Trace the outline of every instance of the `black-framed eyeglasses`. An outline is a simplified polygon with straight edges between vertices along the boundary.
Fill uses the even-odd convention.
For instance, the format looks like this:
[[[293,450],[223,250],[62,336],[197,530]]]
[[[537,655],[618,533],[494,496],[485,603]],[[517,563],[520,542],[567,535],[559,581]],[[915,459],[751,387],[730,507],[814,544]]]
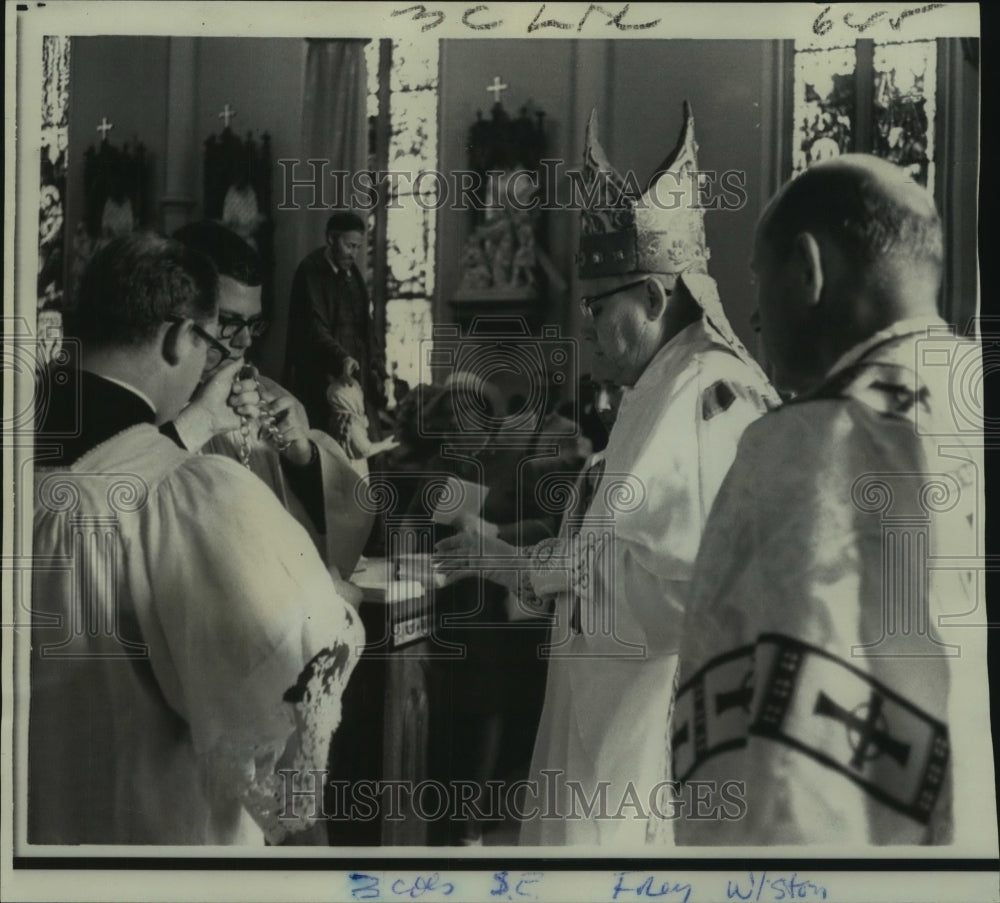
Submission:
[[[258,338],[266,332],[269,324],[266,318],[262,314],[247,318],[221,310],[218,316],[220,338],[233,339],[243,328],[247,329],[251,338]]]
[[[596,295],[582,297],[580,301],[580,309],[586,319],[591,320],[595,317],[592,310],[592,305],[600,301],[644,284],[649,277],[646,277],[626,284]],[[663,289],[667,295],[672,293],[669,289]]]
[[[196,322],[192,321],[192,331],[209,345],[209,359],[215,364],[221,363],[226,360],[232,357],[230,350]],[[168,315],[165,319],[169,322],[180,324],[184,322],[186,318],[178,315]]]

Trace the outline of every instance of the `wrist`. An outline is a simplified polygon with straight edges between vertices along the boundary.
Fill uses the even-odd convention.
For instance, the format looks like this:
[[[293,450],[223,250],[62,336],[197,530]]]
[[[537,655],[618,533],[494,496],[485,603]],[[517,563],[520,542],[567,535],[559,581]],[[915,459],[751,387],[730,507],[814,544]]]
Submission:
[[[313,463],[318,457],[318,448],[310,439],[304,439],[292,442],[283,453],[284,458],[292,465],[298,467],[304,467]]]
[[[567,550],[560,539],[544,539],[535,545],[522,550],[526,564],[525,572],[533,594],[538,598],[551,596],[568,590],[565,556]]]
[[[196,402],[187,406],[179,413],[174,422],[176,432],[187,450],[194,452],[198,451],[211,439],[214,434],[209,418],[204,410]]]

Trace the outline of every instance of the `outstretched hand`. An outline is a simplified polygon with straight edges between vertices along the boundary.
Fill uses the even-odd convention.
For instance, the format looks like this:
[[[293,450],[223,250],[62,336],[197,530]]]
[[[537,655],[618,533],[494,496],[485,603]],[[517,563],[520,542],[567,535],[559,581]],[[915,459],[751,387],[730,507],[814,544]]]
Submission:
[[[518,549],[495,536],[491,536],[485,533],[464,531],[439,541],[434,549],[434,567],[446,576],[446,586],[466,577],[479,575],[514,592],[518,590],[518,571],[524,562]]]
[[[370,444],[370,449],[366,457],[371,457],[380,453],[393,450],[400,447],[400,443],[395,437],[391,436]]]

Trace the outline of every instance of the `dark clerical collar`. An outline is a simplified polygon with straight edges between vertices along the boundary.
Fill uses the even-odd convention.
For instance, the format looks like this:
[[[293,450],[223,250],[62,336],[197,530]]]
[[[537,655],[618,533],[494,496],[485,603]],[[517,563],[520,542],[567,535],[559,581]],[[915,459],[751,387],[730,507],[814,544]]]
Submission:
[[[155,413],[148,403],[128,387],[87,371],[71,372],[67,369],[53,369],[37,377],[48,382],[37,394],[36,422],[38,426],[35,437],[39,464],[51,466],[69,466],[89,451],[121,432],[139,424],[155,422]]]

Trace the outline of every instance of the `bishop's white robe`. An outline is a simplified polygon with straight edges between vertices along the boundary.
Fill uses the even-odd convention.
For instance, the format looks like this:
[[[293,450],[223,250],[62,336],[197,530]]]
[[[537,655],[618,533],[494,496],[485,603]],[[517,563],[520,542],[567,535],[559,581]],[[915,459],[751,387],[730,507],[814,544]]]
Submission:
[[[29,839],[31,843],[262,844],[264,835],[279,841],[289,829],[309,825],[308,800],[283,812],[286,788],[274,771],[279,756],[294,770],[325,769],[330,736],[340,718],[340,697],[364,640],[360,619],[337,592],[310,539],[267,488],[235,462],[185,452],[147,423],[130,427],[93,448],[68,467],[36,469],[32,597],[33,615],[29,744]]]
[[[561,538],[534,548],[531,584],[538,597],[557,592],[545,699],[529,777],[537,788],[538,815],[523,821],[520,842],[526,845],[585,844],[635,846],[671,843],[671,824],[656,813],[670,814],[670,799],[657,794],[657,786],[670,779],[664,736],[690,579],[705,520],[744,430],[777,398],[767,380],[738,343],[726,341],[707,315],[672,338],[656,355],[633,388],[626,389],[604,456],[603,471],[582,521],[568,515]],[[719,310],[714,281],[703,276],[684,278],[697,301],[712,314]],[[597,803],[589,816],[585,810],[596,794]]]
[[[706,527],[684,633],[679,691],[670,727],[675,775],[688,781],[741,782],[743,805],[727,806],[730,817],[678,820],[677,841],[686,844],[888,844],[961,842],[965,853],[996,856],[997,834],[988,702],[983,560],[982,430],[974,396],[982,375],[979,346],[950,336],[941,320],[926,319],[900,322],[847,354],[817,390],[756,422],[747,432]]]

